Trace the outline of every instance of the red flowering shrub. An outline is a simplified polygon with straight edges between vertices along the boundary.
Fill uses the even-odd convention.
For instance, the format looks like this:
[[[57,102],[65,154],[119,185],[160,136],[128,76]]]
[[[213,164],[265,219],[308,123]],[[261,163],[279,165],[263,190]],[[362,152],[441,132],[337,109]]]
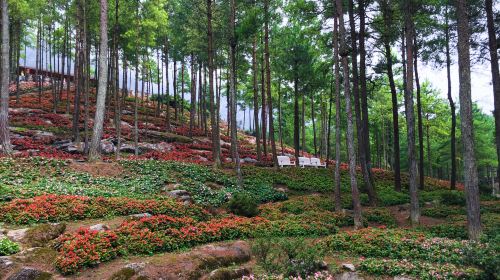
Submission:
[[[76,272],[79,268],[87,266],[94,266],[104,261],[111,260],[117,256],[117,242],[118,236],[113,231],[106,231],[100,232],[82,228],[74,233],[62,235],[58,240],[61,245],[59,249],[59,256],[56,258],[55,265],[62,273],[67,274]]]
[[[124,221],[116,230],[101,232],[95,232],[82,229],[75,233],[65,235],[57,240],[61,245],[56,262],[56,268],[65,274],[74,273],[83,267],[96,265],[100,262],[108,261],[118,255],[141,254],[150,254],[161,251],[170,251],[209,242],[239,238],[251,236],[252,228],[257,225],[269,222],[262,218],[246,218],[233,216],[196,223],[192,218],[177,218],[161,215],[141,219],[136,221]]]
[[[87,218],[97,218],[109,215],[127,215],[147,212],[154,214],[166,214],[175,217],[189,216],[201,220],[207,219],[210,214],[200,207],[192,205],[187,207],[180,203],[171,199],[159,200],[141,200],[126,198],[116,198],[90,197],[67,195],[59,195],[49,194],[27,199],[16,199],[0,206],[0,220],[6,222],[16,224],[25,224],[43,222],[53,222],[69,220],[79,220]]]

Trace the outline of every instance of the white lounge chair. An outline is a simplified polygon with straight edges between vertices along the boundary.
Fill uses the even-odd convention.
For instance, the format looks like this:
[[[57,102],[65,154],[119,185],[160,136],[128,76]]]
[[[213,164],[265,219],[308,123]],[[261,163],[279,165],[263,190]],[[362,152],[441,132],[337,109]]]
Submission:
[[[326,168],[326,163],[321,163],[321,160],[318,158],[313,158],[309,159],[311,160],[311,165],[317,168],[320,167]]]
[[[291,159],[287,156],[277,156],[278,161],[278,165],[281,167],[290,166],[295,166],[295,161],[291,161]]]
[[[303,168],[306,167],[314,166],[311,163],[311,159],[309,158],[303,157],[299,157],[299,166]]]

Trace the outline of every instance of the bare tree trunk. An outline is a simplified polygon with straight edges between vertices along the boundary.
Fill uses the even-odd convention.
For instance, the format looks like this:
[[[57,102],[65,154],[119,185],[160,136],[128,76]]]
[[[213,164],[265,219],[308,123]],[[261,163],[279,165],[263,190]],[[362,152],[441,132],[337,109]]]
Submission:
[[[446,48],[446,60],[447,82],[447,96],[449,101],[451,114],[451,133],[450,131],[451,139],[451,170],[450,187],[453,191],[456,187],[457,170],[456,163],[456,106],[452,96],[451,79],[451,67],[450,44],[450,33],[449,20],[448,7],[446,7],[446,28],[445,32]]]
[[[252,57],[253,80],[253,94],[254,116],[254,128],[256,140],[257,160],[260,162],[262,159],[262,155],[260,139],[259,118],[259,108],[258,89],[257,80],[258,72],[256,58],[256,46],[257,44],[255,35],[253,40]]]
[[[360,103],[359,86],[360,79],[365,78],[359,76],[358,71],[357,57],[358,57],[357,39],[356,32],[354,14],[354,0],[349,0],[349,16],[351,39],[351,53],[353,84],[353,93],[355,113],[358,144],[358,150],[361,168],[366,189],[368,193],[370,204],[372,206],[376,205],[376,197],[370,177],[369,171],[366,164],[366,149],[364,138],[365,137],[363,129],[362,115]],[[366,93],[366,82],[365,84],[365,95]]]
[[[170,96],[169,92],[170,88],[168,69],[169,65],[169,45],[168,38],[166,38],[165,41],[164,62],[165,69],[166,83],[166,131],[170,131],[171,127],[170,116]]]
[[[297,167],[299,166],[299,162],[300,140],[299,130],[300,126],[299,119],[299,96],[298,85],[299,81],[298,76],[298,63],[296,59],[294,62],[294,138],[295,158],[295,162]]]
[[[457,28],[458,34],[458,54],[460,91],[460,109],[464,164],[464,180],[467,209],[467,221],[469,237],[472,240],[478,240],[481,234],[480,203],[479,198],[478,179],[475,155],[474,141],[473,118],[471,94],[470,55],[470,47],[469,20],[467,4],[468,0],[457,0],[456,3],[458,24]]]
[[[356,155],[354,141],[353,116],[352,111],[350,85],[349,79],[344,79],[344,90],[346,106],[347,124],[347,146],[349,162],[350,184],[351,182],[352,199],[354,214],[354,224],[355,228],[361,228],[363,225],[362,221],[361,206],[358,187],[357,185],[356,168]],[[343,75],[345,77],[349,77],[348,51],[345,41],[346,32],[345,31],[343,16],[342,0],[336,0],[338,14],[339,18],[340,56],[342,61]]]
[[[274,165],[277,169],[279,167],[278,164],[276,147],[274,131],[273,108],[272,96],[271,89],[271,70],[270,63],[269,40],[269,23],[270,19],[269,14],[269,0],[264,0],[265,24],[265,34],[264,43],[265,41],[264,50],[265,54],[266,76],[266,83],[267,87],[266,90],[268,98],[269,130],[269,136],[271,144],[271,149],[273,160]]]
[[[230,34],[229,42],[230,46],[230,84],[231,106],[231,145],[234,151],[235,169],[237,174],[238,182],[238,186],[242,188],[242,179],[238,149],[237,131],[236,122],[236,47],[235,28],[236,6],[236,0],[230,0]]]
[[[196,116],[196,72],[194,55],[192,53],[191,56],[191,91],[190,112],[190,137],[194,136],[193,135],[192,132],[194,128],[195,124]]]
[[[398,104],[396,87],[394,79],[393,68],[393,63],[391,51],[390,40],[390,35],[386,30],[383,35],[385,60],[386,59],[387,74],[391,91],[392,103],[393,131],[393,148],[394,150],[393,155],[394,187],[396,191],[400,192],[401,190],[400,154],[399,131],[399,121]],[[392,11],[388,0],[381,0],[379,2],[383,13],[384,23],[387,28],[392,26],[393,22]]]
[[[334,179],[335,177],[334,195],[335,211],[342,211],[341,192],[341,179],[340,174],[341,154],[341,122],[340,115],[341,117],[340,86],[340,73],[339,52],[339,48],[338,39],[339,35],[338,30],[338,14],[334,16],[334,31],[333,35],[334,55],[334,66],[336,106],[336,120],[335,127],[336,131],[335,160],[335,164]]]
[[[100,146],[103,130],[106,95],[108,74],[107,67],[107,60],[106,55],[108,51],[107,18],[108,4],[107,0],[100,0],[100,50],[101,50],[99,58],[99,86],[97,95],[96,108],[92,138],[89,154],[89,161],[94,161],[100,159]]]
[[[423,114],[422,110],[421,97],[421,90],[419,77],[418,72],[418,46],[417,37],[415,33],[414,38],[414,61],[415,81],[417,93],[417,109],[418,125],[418,129],[419,137],[418,135],[419,147],[419,189],[424,190],[424,151],[423,130],[423,120],[422,116]]]
[[[371,169],[370,133],[369,126],[368,103],[368,95],[366,81],[366,60],[365,37],[366,19],[365,4],[366,0],[359,0],[359,15],[360,19],[359,42],[360,66],[359,65],[360,88],[360,94],[362,121],[361,129],[362,135],[361,139],[363,147],[363,157],[359,157],[364,161],[364,166],[365,170],[363,171],[366,183],[365,182],[369,198],[370,204],[374,206],[377,204],[377,197],[374,180]]]
[[[210,112],[211,129],[212,137],[212,144],[214,165],[217,169],[221,166],[220,149],[220,136],[216,113],[217,113],[215,102],[214,85],[214,65],[213,58],[214,54],[213,49],[212,19],[212,0],[207,0],[207,16],[208,22],[207,26],[208,48],[208,61],[209,83]]]
[[[261,99],[262,105],[261,103],[262,108],[261,110],[262,132],[262,143],[264,156],[267,157],[267,119],[266,112],[267,114],[266,101],[266,94],[265,73],[265,56],[263,52],[261,62],[261,93],[262,91]],[[263,44],[262,39],[261,40],[261,44]]]
[[[13,152],[10,140],[10,135],[8,122],[9,94],[9,75],[10,71],[9,66],[9,25],[8,4],[7,0],[1,0],[1,34],[2,38],[1,45],[1,64],[0,81],[1,85],[0,92],[1,90],[0,102],[1,100],[0,109],[0,142],[3,154],[11,155]]]
[[[404,3],[405,28],[406,28],[406,77],[405,104],[405,110],[407,122],[408,153],[409,175],[410,209],[410,218],[412,225],[418,225],[420,218],[420,213],[418,199],[418,193],[417,178],[418,174],[416,158],[415,135],[415,120],[414,113],[413,90],[413,44],[414,35],[412,14],[413,16],[413,0],[410,0]]]
[[[498,52],[498,43],[495,30],[494,22],[493,9],[493,5],[492,0],[485,0],[485,4],[487,17],[487,25],[489,42],[490,62],[491,66],[492,78],[494,101],[495,130],[497,156],[499,160],[499,164],[497,166],[497,181],[500,182],[500,115],[500,73],[497,50]]]

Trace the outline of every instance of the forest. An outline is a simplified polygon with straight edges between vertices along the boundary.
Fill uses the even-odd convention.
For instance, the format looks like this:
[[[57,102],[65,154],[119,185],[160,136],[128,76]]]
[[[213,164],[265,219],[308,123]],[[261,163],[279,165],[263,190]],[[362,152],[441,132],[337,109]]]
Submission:
[[[500,255],[500,3],[490,0],[185,0],[0,0],[0,279],[274,279],[499,279]]]

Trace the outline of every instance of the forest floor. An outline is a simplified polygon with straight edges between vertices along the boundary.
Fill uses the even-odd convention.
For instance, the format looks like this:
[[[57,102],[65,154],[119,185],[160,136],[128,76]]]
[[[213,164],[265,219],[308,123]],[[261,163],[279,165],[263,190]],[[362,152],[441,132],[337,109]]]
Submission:
[[[479,243],[466,241],[465,197],[461,190],[450,191],[448,181],[426,178],[424,191],[420,192],[422,215],[420,224],[412,227],[409,223],[409,197],[406,192],[408,176],[403,174],[403,192],[393,191],[393,173],[379,169],[373,169],[379,202],[378,207],[369,207],[367,196],[361,186],[364,228],[356,231],[353,226],[348,172],[345,165],[341,165],[343,212],[335,212],[333,208],[333,169],[286,168],[279,171],[269,167],[270,158],[266,158],[263,165],[255,166],[255,138],[241,134],[239,145],[243,162],[243,186],[239,188],[231,165],[229,140],[222,126],[221,142],[224,165],[219,171],[211,167],[211,143],[203,130],[197,129],[190,138],[185,116],[179,115],[179,121],[172,120],[171,132],[165,134],[165,115],[156,115],[153,104],[139,110],[140,154],[135,157],[133,143],[133,100],[127,99],[122,112],[122,147],[116,146],[113,110],[108,111],[102,148],[106,152],[103,163],[86,163],[82,154],[82,144],[71,141],[71,116],[65,113],[65,93],[53,113],[52,93],[49,89],[39,97],[37,93],[23,93],[19,102],[11,98],[11,131],[16,152],[14,158],[0,158],[0,279],[194,279],[300,279],[386,279],[485,279],[498,277],[500,236],[500,201],[486,194],[482,195],[481,208],[485,238]],[[244,216],[228,203],[244,196],[259,204],[257,214]],[[122,150],[120,161],[113,158],[116,148]],[[81,136],[84,140],[84,115],[80,119]],[[89,105],[89,116],[93,116],[95,110]],[[239,204],[248,205],[248,200],[240,199]],[[358,175],[359,182],[363,186],[362,176]]]

